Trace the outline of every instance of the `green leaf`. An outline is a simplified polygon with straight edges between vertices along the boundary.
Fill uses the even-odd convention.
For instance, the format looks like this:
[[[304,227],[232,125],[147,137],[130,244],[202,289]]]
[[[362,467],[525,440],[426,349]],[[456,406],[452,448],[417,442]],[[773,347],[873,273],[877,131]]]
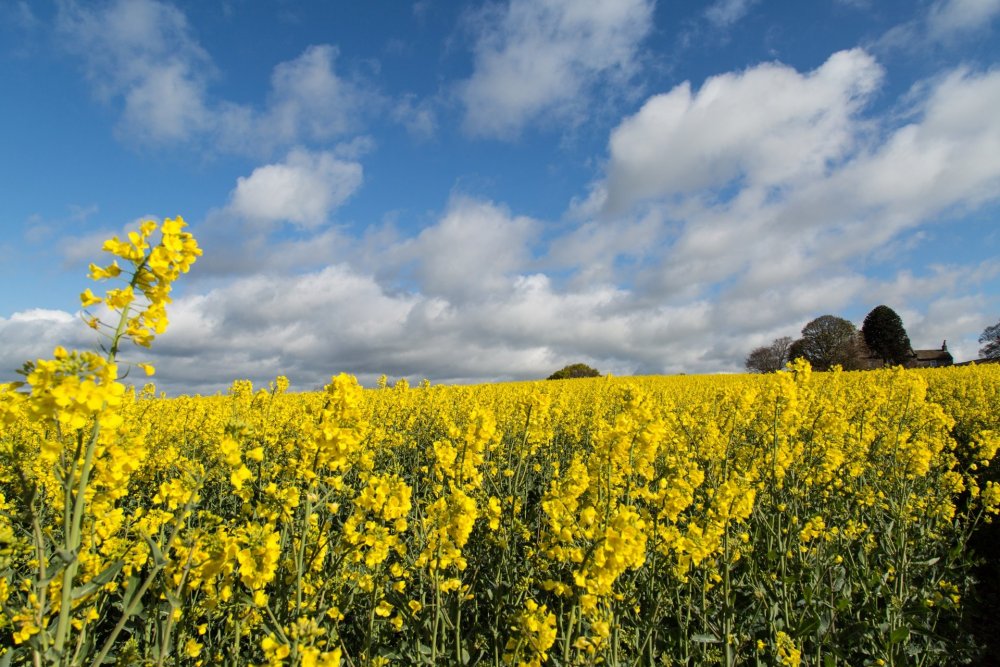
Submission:
[[[114,579],[121,571],[124,565],[124,560],[118,559],[88,582],[72,589],[72,596],[74,600],[82,598],[95,592]]]
[[[909,628],[905,627],[899,627],[892,631],[889,637],[889,644],[892,645],[905,640],[909,637],[910,633]]]
[[[811,618],[803,618],[800,624],[794,631],[794,636],[801,637],[814,634],[820,626],[820,619],[813,617]]]
[[[174,593],[171,589],[167,588],[164,592],[166,598],[172,608],[183,608],[184,604],[183,600]]]
[[[825,635],[828,631],[832,623],[832,615],[829,613],[822,613],[819,618],[818,633],[821,636]]]
[[[122,612],[129,607],[137,594],[141,584],[141,580],[137,575],[132,575],[127,580],[124,586],[124,594],[120,604],[115,604]]]
[[[141,535],[149,547],[154,561],[154,565],[158,568],[165,567],[169,562],[153,539],[144,533]]]

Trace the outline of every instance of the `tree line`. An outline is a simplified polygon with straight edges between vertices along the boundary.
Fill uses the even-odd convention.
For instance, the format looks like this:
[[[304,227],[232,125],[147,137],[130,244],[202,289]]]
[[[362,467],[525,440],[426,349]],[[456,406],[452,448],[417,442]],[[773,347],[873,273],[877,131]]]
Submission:
[[[766,373],[782,370],[788,362],[798,358],[805,358],[815,370],[825,371],[837,364],[846,370],[855,370],[870,367],[874,359],[887,366],[905,365],[913,359],[911,343],[900,316],[888,306],[880,305],[868,313],[859,331],[851,321],[832,315],[823,315],[811,321],[802,329],[800,338],[796,339],[786,336],[775,339],[770,345],[755,348],[746,358],[745,367],[749,372]],[[984,330],[978,341],[983,346],[980,350],[980,358],[986,360],[1000,360],[1000,321]],[[583,363],[569,364],[549,376],[548,380],[594,377],[602,376],[599,371]]]
[[[769,345],[756,348],[746,357],[745,366],[749,372],[766,373],[781,370],[790,360],[805,358],[815,370],[826,371],[838,364],[847,371],[870,367],[872,360],[879,360],[884,366],[905,365],[912,359],[913,352],[909,337],[898,314],[886,305],[879,305],[866,315],[860,332],[850,320],[832,315],[824,315],[807,323],[801,332],[801,337],[795,340],[787,336],[776,339]],[[981,344],[980,355],[982,359],[1000,359],[1000,321],[996,324],[986,328],[979,338]]]

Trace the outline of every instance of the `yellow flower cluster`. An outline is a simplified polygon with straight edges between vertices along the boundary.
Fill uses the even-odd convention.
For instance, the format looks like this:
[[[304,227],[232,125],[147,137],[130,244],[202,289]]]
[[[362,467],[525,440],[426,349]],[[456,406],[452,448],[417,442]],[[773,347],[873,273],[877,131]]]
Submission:
[[[515,634],[508,640],[505,648],[504,663],[524,667],[539,667],[548,660],[548,651],[556,641],[556,616],[547,609],[546,605],[539,605],[534,599],[527,599],[523,610],[515,617],[516,624],[511,628]]]
[[[186,273],[202,252],[193,236],[182,229],[187,225],[181,217],[166,220],[160,225],[150,219],[141,224],[138,231],[129,232],[125,241],[116,236],[105,242],[103,249],[117,258],[106,266],[90,265],[90,278],[96,281],[118,278],[123,274],[117,259],[132,264],[126,287],[111,289],[102,297],[95,296],[89,288],[81,294],[81,305],[87,308],[103,303],[112,311],[118,314],[121,324],[114,329],[112,349],[117,349],[118,339],[124,335],[140,346],[149,347],[156,335],[163,333],[168,325],[166,307],[171,301],[172,284],[182,273]],[[90,316],[88,323],[97,330],[103,322],[96,316]],[[151,245],[150,238],[157,230],[161,231],[159,243]],[[137,303],[137,292],[144,297],[144,303]]]

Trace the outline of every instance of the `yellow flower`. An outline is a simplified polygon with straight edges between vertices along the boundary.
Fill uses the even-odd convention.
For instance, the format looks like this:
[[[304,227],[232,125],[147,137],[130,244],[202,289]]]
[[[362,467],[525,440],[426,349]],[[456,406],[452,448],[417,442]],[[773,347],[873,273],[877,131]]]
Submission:
[[[801,660],[801,653],[789,635],[782,631],[778,631],[775,636],[775,641],[777,649],[777,653],[780,664],[786,667],[799,667]]]
[[[548,660],[548,651],[554,643],[557,635],[555,615],[547,610],[546,605],[540,605],[534,600],[529,598],[525,602],[525,608],[516,615],[514,628],[519,642],[512,637],[507,645],[503,660],[507,664],[527,665],[538,667]]]
[[[204,645],[189,637],[185,645],[185,652],[188,657],[194,658],[199,656]]]
[[[270,634],[261,639],[261,647],[269,664],[274,665],[279,665],[290,653],[290,648],[287,644],[279,642],[274,634]]]
[[[92,292],[90,288],[88,288],[80,295],[81,303],[82,307],[86,308],[93,305],[100,303],[103,301],[100,297],[95,296]]]

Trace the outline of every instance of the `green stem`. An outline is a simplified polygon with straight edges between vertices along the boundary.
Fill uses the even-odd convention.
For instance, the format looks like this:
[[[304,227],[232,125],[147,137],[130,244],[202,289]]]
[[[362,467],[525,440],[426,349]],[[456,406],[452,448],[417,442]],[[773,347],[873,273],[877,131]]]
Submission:
[[[113,630],[107,638],[99,653],[91,663],[91,667],[97,667],[102,664],[105,658],[127,622],[136,612],[137,608],[141,603],[143,597],[160,571],[165,567],[165,563],[154,562],[153,566],[137,592],[134,593],[129,603],[123,611]],[[186,504],[180,517],[175,519],[171,532],[164,545],[163,553],[168,553],[173,542],[180,531],[182,525],[192,510],[197,492],[192,492],[189,500]],[[201,487],[201,479],[197,487]]]

